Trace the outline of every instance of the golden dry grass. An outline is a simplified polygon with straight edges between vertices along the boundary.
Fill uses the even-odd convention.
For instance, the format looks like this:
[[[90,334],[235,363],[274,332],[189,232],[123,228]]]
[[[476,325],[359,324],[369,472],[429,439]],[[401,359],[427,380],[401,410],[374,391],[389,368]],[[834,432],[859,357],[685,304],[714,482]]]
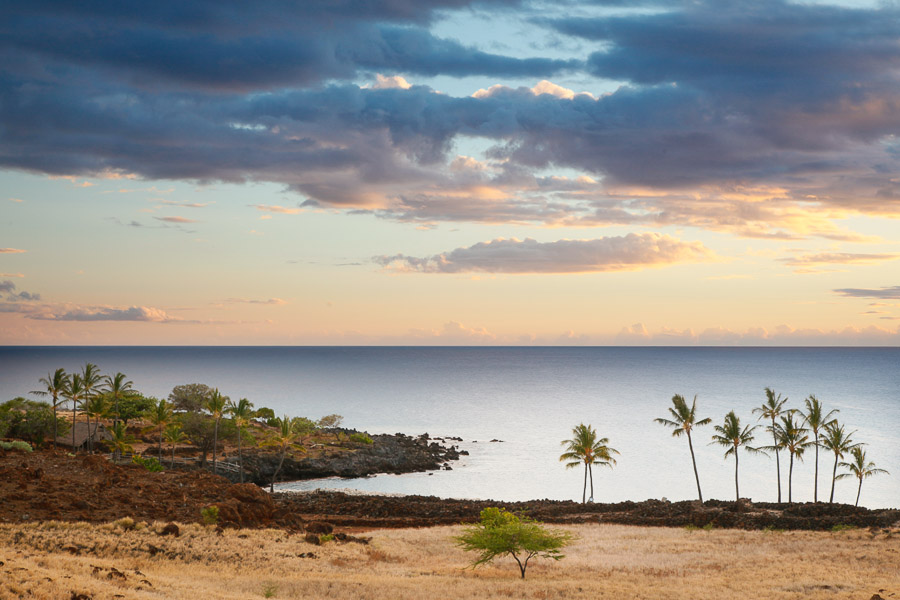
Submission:
[[[832,533],[810,532],[751,532],[731,530],[696,531],[605,525],[583,525],[564,527],[579,536],[561,562],[538,561],[529,566],[528,579],[522,582],[511,558],[477,570],[465,568],[470,558],[450,541],[458,527],[373,531],[371,545],[329,543],[319,548],[278,530],[226,530],[221,534],[199,525],[185,525],[179,538],[157,536],[160,523],[129,528],[127,521],[119,525],[68,524],[53,522],[0,527],[0,598],[69,599],[74,591],[98,600],[115,598],[156,599],[335,598],[385,600],[430,598],[453,599],[508,598],[548,599],[579,598],[604,599],[810,599],[870,599],[874,593],[900,598],[900,531],[890,535],[860,530]],[[317,558],[299,556],[313,551]]]

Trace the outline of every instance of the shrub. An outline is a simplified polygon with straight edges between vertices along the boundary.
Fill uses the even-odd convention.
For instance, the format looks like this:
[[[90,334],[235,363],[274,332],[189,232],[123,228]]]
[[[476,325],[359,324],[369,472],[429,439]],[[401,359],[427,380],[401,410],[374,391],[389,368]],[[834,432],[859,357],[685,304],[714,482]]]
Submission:
[[[151,457],[141,457],[137,455],[132,455],[132,463],[142,466],[148,471],[153,472],[160,472],[165,470],[164,468],[157,458]]]
[[[14,450],[26,452],[31,452],[33,451],[32,447],[29,443],[22,441],[4,442],[0,441],[0,448],[7,450]]]
[[[263,585],[263,590],[262,595],[266,598],[272,598],[276,596],[278,589],[278,585],[272,582],[268,582]]]
[[[219,516],[219,511],[218,506],[214,505],[209,506],[204,508],[200,511],[202,520],[204,524],[209,525],[213,525],[217,524]]]
[[[853,525],[839,523],[834,525],[831,529],[832,532],[838,532],[849,531],[857,529],[857,527]]]
[[[365,433],[354,433],[349,436],[350,441],[354,443],[365,444],[372,444],[373,442],[371,437]]]
[[[113,524],[117,527],[127,531],[134,529],[136,525],[134,519],[130,517],[125,517],[115,520]]]
[[[519,566],[521,577],[525,578],[527,566],[531,558],[538,557],[560,560],[564,557],[560,550],[572,541],[573,537],[569,532],[545,529],[541,523],[525,517],[519,517],[504,509],[489,507],[480,512],[480,522],[466,528],[463,534],[454,538],[457,545],[467,551],[479,552],[478,558],[472,563],[472,567],[490,563],[494,558],[511,555]]]
[[[319,544],[321,545],[328,542],[333,541],[335,538],[334,534],[323,534],[319,536]]]

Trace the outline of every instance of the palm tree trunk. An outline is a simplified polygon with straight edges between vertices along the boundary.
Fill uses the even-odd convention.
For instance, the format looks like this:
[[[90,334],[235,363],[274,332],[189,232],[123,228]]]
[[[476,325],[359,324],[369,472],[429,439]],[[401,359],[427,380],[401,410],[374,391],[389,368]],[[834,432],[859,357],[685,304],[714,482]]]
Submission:
[[[279,464],[277,468],[273,474],[272,480],[270,484],[270,493],[274,493],[274,483],[279,472],[283,464],[285,457],[286,452],[286,448],[282,450],[281,458]]]
[[[699,477],[696,465],[694,450],[693,451],[691,436],[688,430],[687,435],[689,443],[689,447],[691,454],[693,468],[695,475],[696,482],[697,486],[699,499],[702,504],[703,501],[702,493],[699,478]]]
[[[838,457],[836,453],[835,460],[833,469],[833,473],[832,482],[829,503],[833,503],[833,499],[835,486],[836,476],[836,471],[838,463]]]
[[[774,415],[772,418],[772,427],[774,447],[775,447],[777,476],[777,483],[778,493],[777,500],[779,504],[782,502],[782,498],[780,480],[780,462],[778,448],[778,442],[777,437],[775,433],[775,427],[776,425]]]
[[[583,488],[583,501],[582,499],[583,504],[586,503],[586,493],[587,485],[588,469],[588,465],[586,461],[585,463],[584,481]]]
[[[75,442],[76,440],[75,435],[76,415],[77,405],[77,401],[73,399],[73,409],[72,432],[72,448],[73,454],[77,454],[77,450],[75,446]]]
[[[58,400],[55,395],[53,398],[53,447],[56,448],[57,444],[57,435],[58,431],[57,429],[58,425],[57,420],[57,408]]]
[[[592,467],[589,463],[588,468],[588,470],[590,478],[590,498],[593,502],[594,495],[594,492],[592,474]]]
[[[241,435],[241,429],[239,426],[238,431],[238,442],[239,456],[240,478],[240,483],[244,484],[244,475],[242,459]]]
[[[816,431],[815,436],[815,471],[814,494],[814,502],[818,502],[817,497],[818,471],[818,459],[819,455],[818,451],[819,445],[818,439],[818,434]]]
[[[175,454],[176,444],[173,443],[172,446],[172,459],[170,465],[171,468],[175,468],[174,467]]]
[[[791,451],[790,456],[789,482],[789,496],[788,503],[791,504],[792,502],[792,474],[794,454]]]
[[[735,448],[735,477],[736,499],[736,503],[740,500],[739,488],[738,471],[739,464],[738,453],[737,448]]]
[[[214,474],[217,474],[217,460],[216,456],[217,444],[217,440],[218,418],[215,423],[214,434],[213,457],[213,468]]]
[[[858,507],[861,490],[863,479],[860,477],[858,489],[858,494],[857,494],[855,506],[857,506]]]
[[[162,426],[160,426],[159,434],[158,451],[158,459],[160,463],[162,462],[161,453],[161,449],[163,434]]]

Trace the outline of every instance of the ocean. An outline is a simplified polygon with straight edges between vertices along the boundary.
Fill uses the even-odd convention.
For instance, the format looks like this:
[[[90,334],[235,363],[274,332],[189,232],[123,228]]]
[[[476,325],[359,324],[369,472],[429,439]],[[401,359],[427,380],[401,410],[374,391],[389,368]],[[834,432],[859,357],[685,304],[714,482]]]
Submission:
[[[619,453],[614,469],[594,467],[594,500],[600,502],[665,498],[674,501],[697,497],[686,438],[677,438],[652,419],[667,416],[673,393],[698,398],[698,415],[721,425],[727,411],[734,410],[744,424],[758,423],[751,410],[763,403],[767,386],[789,398],[788,407],[803,409],[803,399],[814,393],[865,446],[871,461],[892,473],[864,480],[860,504],[874,508],[900,507],[900,348],[830,348],[434,347],[1,347],[0,352],[0,401],[38,389],[38,379],[60,366],[72,372],[93,361],[106,375],[121,371],[145,394],[165,398],[176,384],[202,382],[235,399],[246,397],[258,407],[270,406],[276,413],[317,418],[333,412],[344,416],[344,425],[373,433],[402,433],[461,437],[460,448],[470,451],[448,471],[351,479],[333,479],[283,484],[280,489],[344,488],[372,492],[502,500],[581,499],[583,470],[567,470],[558,459],[563,441],[579,423],[591,424]],[[694,443],[704,498],[734,499],[734,461],[718,446],[710,445],[712,425],[694,431]],[[775,457],[740,454],[740,495],[758,501],[776,501]],[[793,501],[812,501],[814,477],[814,449],[808,449],[803,461],[794,465]],[[820,449],[819,498],[827,500],[834,455]],[[856,479],[837,481],[835,501],[854,503]],[[761,425],[755,432],[757,445],[771,444],[771,436]],[[787,498],[787,456],[782,453],[783,498]]]

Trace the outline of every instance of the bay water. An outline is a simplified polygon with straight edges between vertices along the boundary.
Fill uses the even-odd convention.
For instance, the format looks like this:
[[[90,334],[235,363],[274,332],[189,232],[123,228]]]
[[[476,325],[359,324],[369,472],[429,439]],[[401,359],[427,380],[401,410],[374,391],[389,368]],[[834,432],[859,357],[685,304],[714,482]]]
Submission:
[[[579,423],[591,424],[619,453],[614,469],[594,467],[594,498],[598,503],[664,497],[673,500],[694,499],[697,492],[686,441],[652,420],[667,415],[673,393],[697,398],[698,418],[709,417],[718,425],[732,409],[745,425],[759,423],[750,410],[764,403],[766,385],[789,398],[788,407],[803,409],[803,399],[814,393],[865,446],[871,461],[892,473],[864,480],[860,504],[871,507],[900,507],[900,348],[543,347],[0,347],[0,402],[39,388],[38,379],[59,367],[74,371],[93,361],[106,374],[125,373],[144,394],[165,398],[176,384],[204,383],[235,399],[244,397],[279,414],[316,418],[333,413],[343,415],[345,425],[370,432],[462,437],[464,442],[451,442],[470,452],[447,471],[287,483],[281,489],[347,488],[369,492],[415,494],[514,501],[532,499],[582,499],[583,469],[566,470],[560,461],[561,443]],[[695,429],[694,444],[704,498],[734,499],[734,458],[724,458],[724,447],[709,445],[713,426]],[[776,501],[775,458],[740,453],[740,495],[758,501]],[[815,457],[812,447],[793,468],[793,501],[812,501]],[[834,456],[819,450],[819,500],[828,499]],[[857,490],[856,479],[837,481],[835,501],[854,503]],[[773,442],[761,422],[753,444],[764,446]],[[788,456],[781,454],[783,498],[787,498]]]

